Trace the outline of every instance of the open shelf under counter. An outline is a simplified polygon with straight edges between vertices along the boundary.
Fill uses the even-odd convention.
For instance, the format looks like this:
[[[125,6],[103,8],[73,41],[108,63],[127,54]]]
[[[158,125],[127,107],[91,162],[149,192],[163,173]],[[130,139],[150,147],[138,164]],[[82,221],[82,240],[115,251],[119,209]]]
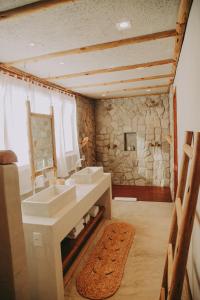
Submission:
[[[64,285],[66,282],[65,278],[69,277],[68,276],[67,273],[73,264],[82,249],[90,237],[94,232],[96,228],[102,219],[105,211],[105,207],[101,206],[98,213],[96,217],[91,217],[90,221],[86,224],[84,228],[77,237],[76,239],[71,239],[67,237],[61,242],[61,247],[62,265],[63,269]]]
[[[112,198],[111,181],[111,175],[108,173],[104,173],[101,178],[92,184],[76,184],[76,198],[75,202],[66,207],[52,217],[42,217],[23,215],[23,223],[26,246],[26,251],[29,269],[31,296],[33,299],[42,300],[46,299],[51,300],[64,300],[63,266],[72,259],[76,252],[77,258],[82,245],[83,250],[86,247],[87,241],[84,247],[84,240],[91,239],[93,235],[89,236],[92,231],[96,234],[95,226],[99,227],[101,224],[100,219],[111,219],[111,202]],[[64,257],[63,259],[61,253],[61,243],[73,228],[79,221],[90,209],[94,204],[105,208],[101,208],[98,215],[86,226],[77,238],[75,244]],[[35,241],[34,238],[35,234],[39,240]],[[71,272],[72,267],[71,267],[66,274]],[[72,264],[75,265],[76,258]]]

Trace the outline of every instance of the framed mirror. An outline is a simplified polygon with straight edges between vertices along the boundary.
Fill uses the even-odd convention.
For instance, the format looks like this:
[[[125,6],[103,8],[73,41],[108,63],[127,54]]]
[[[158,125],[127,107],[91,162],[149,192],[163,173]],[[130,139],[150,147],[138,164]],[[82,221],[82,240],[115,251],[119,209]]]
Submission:
[[[44,114],[40,114],[31,112],[31,108],[29,100],[27,101],[28,124],[29,132],[30,157],[32,172],[32,179],[34,180],[36,176],[40,175],[47,171],[54,170],[54,176],[56,177],[57,164],[56,159],[55,135],[54,126],[54,116],[53,107],[51,107],[51,115]]]

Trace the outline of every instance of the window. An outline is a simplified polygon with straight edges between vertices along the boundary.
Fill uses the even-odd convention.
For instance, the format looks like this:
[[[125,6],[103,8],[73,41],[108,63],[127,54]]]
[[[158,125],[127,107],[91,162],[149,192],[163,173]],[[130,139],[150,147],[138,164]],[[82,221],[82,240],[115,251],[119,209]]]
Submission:
[[[29,162],[29,153],[28,132],[27,119],[26,102],[29,97],[31,104],[31,108],[33,112],[40,113],[49,114],[51,104],[54,108],[55,126],[56,154],[57,158],[57,171],[58,177],[66,177],[73,167],[71,162],[69,165],[66,159],[66,153],[72,152],[76,160],[80,158],[77,135],[76,120],[76,103],[75,98],[46,89],[23,81],[0,73],[0,149],[9,149],[14,151],[17,155],[20,167],[19,170],[19,177],[21,177],[21,194],[22,194],[31,190],[31,179],[27,185],[25,179],[31,176],[27,176],[27,169],[29,169],[28,174],[31,174]]]

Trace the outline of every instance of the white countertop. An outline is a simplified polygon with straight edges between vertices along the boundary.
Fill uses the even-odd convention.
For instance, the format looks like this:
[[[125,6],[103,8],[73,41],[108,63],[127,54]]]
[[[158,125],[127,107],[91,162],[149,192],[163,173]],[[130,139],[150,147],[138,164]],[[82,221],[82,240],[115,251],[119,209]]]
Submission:
[[[74,209],[79,209],[77,208],[81,205],[78,205],[84,203],[84,205],[87,209],[87,204],[98,200],[100,194],[101,195],[102,194],[102,190],[106,184],[106,183],[110,184],[111,177],[110,173],[104,173],[102,177],[99,180],[92,184],[76,184],[76,200],[69,203],[65,208],[61,210],[56,214],[52,217],[42,217],[26,215],[22,215],[23,223],[26,224],[31,224],[47,226],[52,226],[59,222],[63,217],[66,218],[73,213],[75,213]]]

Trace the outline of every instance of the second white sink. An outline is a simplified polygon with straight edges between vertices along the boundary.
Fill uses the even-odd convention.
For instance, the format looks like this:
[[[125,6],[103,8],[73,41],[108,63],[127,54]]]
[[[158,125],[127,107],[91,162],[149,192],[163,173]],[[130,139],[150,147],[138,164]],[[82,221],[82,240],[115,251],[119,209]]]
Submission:
[[[53,185],[41,191],[26,199],[21,203],[22,209],[23,214],[28,215],[36,216],[51,217],[57,213],[58,211],[62,209],[68,204],[72,201],[76,201],[76,190],[75,185],[70,186],[62,185]]]
[[[101,167],[87,167],[75,173],[71,176],[75,181],[76,183],[81,184],[91,184],[95,182],[100,179],[103,175],[103,168]]]

